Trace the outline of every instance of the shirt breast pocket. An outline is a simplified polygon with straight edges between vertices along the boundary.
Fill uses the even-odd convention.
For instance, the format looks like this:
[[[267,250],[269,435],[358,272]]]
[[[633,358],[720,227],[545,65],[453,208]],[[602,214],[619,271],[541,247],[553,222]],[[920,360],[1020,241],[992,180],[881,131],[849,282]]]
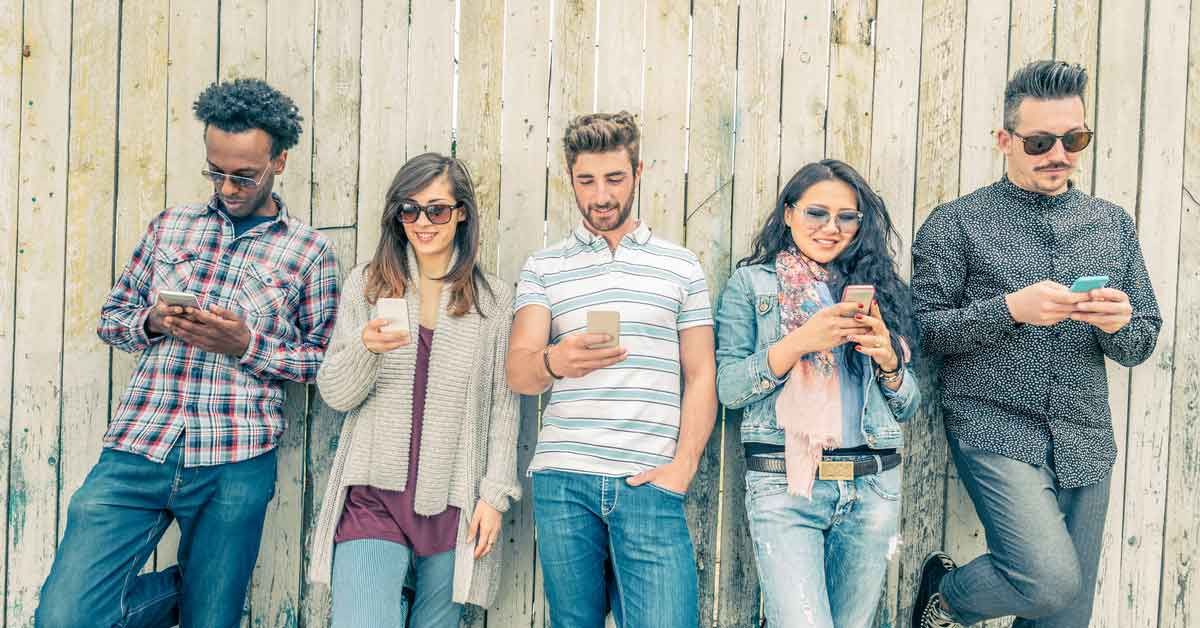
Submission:
[[[779,313],[778,294],[770,294],[758,294],[754,296],[754,305],[756,324],[756,333],[758,340],[758,348],[769,347],[781,338],[781,330]]]
[[[283,276],[276,271],[255,266],[249,266],[242,280],[239,302],[247,315],[256,318],[271,318],[279,316],[284,310],[289,298],[289,286]]]
[[[183,292],[188,292],[195,269],[196,255],[194,251],[168,246],[157,246],[154,252],[154,259],[152,287],[158,290],[167,290]]]

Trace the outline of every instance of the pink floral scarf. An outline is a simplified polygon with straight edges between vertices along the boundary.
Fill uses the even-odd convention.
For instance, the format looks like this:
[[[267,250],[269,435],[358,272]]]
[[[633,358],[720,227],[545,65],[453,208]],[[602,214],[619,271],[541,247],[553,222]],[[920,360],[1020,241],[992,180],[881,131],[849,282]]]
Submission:
[[[810,497],[823,450],[840,447],[843,412],[838,369],[833,351],[822,351],[806,355],[796,362],[775,404],[777,426],[785,431],[785,457],[788,494]],[[829,275],[825,269],[793,247],[776,255],[775,266],[780,289],[779,298],[781,327],[784,335],[800,327],[823,307],[817,283],[828,281]]]

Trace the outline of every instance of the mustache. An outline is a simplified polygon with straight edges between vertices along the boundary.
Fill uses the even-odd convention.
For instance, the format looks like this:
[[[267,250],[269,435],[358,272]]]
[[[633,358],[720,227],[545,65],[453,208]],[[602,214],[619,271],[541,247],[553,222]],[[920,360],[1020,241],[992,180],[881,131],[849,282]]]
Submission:
[[[1042,171],[1054,169],[1061,169],[1070,168],[1070,164],[1063,162],[1054,162],[1041,166],[1034,169],[1036,171]]]

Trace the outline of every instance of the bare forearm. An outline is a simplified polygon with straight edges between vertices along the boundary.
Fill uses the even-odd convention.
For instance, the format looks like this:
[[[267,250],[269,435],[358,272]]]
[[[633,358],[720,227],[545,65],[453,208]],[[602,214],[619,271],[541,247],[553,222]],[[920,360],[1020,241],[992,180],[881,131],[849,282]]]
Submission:
[[[717,402],[715,386],[715,373],[709,375],[687,378],[682,401],[680,431],[675,457],[676,461],[686,461],[694,471],[698,463],[708,441],[715,423],[717,408]]]
[[[541,350],[514,348],[510,350],[506,369],[510,387],[517,393],[528,395],[536,395],[540,394],[549,388],[553,380],[545,367]]]

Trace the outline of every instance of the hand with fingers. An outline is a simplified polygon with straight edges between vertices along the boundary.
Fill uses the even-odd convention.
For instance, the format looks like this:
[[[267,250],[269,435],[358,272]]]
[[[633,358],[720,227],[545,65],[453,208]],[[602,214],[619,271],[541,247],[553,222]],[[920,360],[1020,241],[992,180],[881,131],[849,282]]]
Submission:
[[[229,310],[213,305],[208,310],[186,307],[182,316],[171,315],[164,318],[163,323],[172,335],[190,344],[206,351],[239,357],[243,355],[249,346],[250,338],[249,329],[242,318]]]
[[[768,361],[771,369],[778,377],[789,371],[797,361],[807,354],[830,350],[847,342],[850,337],[868,333],[870,329],[865,322],[855,318],[855,314],[863,312],[862,306],[856,303],[847,302],[836,304],[815,313],[804,324],[790,332],[768,350]]]
[[[671,462],[640,473],[627,479],[627,483],[631,486],[638,486],[649,483],[676,493],[686,494],[691,481],[697,471],[697,463],[677,458]]]
[[[628,355],[628,350],[620,346],[609,348],[591,348],[596,345],[611,341],[611,336],[604,334],[581,333],[569,336],[551,347],[547,356],[552,372],[560,377],[573,378],[583,377],[594,371],[623,361]]]
[[[160,301],[151,308],[145,323],[145,328],[149,335],[173,335],[168,323],[171,322],[167,318],[177,318],[185,316],[185,310],[184,306],[170,305],[164,302]]]
[[[477,502],[469,527],[467,541],[475,544],[474,558],[479,559],[489,554],[494,548],[500,537],[502,522],[502,514],[482,499]]]
[[[867,325],[870,331],[864,334],[856,334],[849,337],[850,341],[856,343],[856,350],[871,357],[877,366],[885,372],[895,372],[900,366],[900,361],[892,342],[890,332],[882,316],[878,303],[873,303],[869,314],[860,313],[853,315],[856,320]]]
[[[1130,323],[1132,316],[1132,307],[1127,294],[1119,290],[1111,288],[1099,288],[1083,294],[1087,299],[1076,304],[1075,311],[1069,316],[1073,320],[1086,323],[1092,325],[1109,334],[1114,334]]]
[[[1088,293],[1073,293],[1067,287],[1052,280],[1044,280],[1007,295],[1005,299],[1010,313],[1014,321],[1037,326],[1052,326],[1070,318],[1076,310],[1076,305],[1089,299]]]
[[[362,331],[362,341],[364,346],[373,353],[379,354],[388,352],[406,346],[410,343],[410,333],[404,330],[388,332],[381,329],[391,323],[390,319],[380,318],[369,320]]]

